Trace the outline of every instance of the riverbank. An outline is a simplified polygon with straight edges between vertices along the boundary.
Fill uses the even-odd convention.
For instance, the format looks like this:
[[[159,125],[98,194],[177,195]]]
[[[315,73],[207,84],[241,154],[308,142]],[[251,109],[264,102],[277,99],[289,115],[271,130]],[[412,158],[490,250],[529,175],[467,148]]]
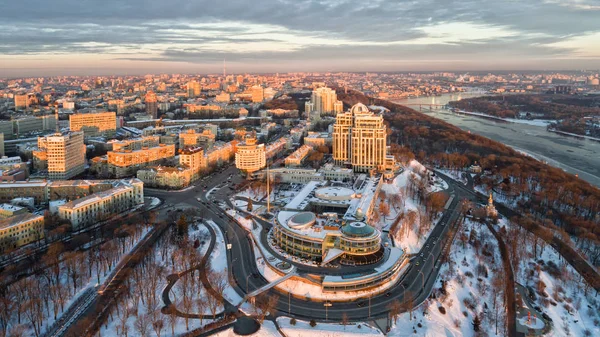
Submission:
[[[579,139],[585,139],[593,141],[600,142],[600,138],[597,138],[585,135],[576,134],[562,131],[550,128],[548,128],[547,131],[556,133],[562,135],[572,137]]]
[[[454,109],[449,111],[451,111],[457,114],[461,114],[475,116],[498,121],[509,123],[515,123],[536,126],[546,127],[550,124],[555,121],[549,120],[536,119],[530,120],[525,119],[505,118],[499,117],[477,112],[471,112],[458,109]]]

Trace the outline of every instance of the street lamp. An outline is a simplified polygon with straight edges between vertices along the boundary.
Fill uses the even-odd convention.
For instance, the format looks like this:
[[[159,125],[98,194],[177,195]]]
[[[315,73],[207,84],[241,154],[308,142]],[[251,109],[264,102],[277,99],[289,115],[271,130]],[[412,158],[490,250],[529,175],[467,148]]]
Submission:
[[[331,307],[332,305],[333,304],[329,302],[325,302],[324,305],[326,312],[326,317],[325,319],[327,322],[328,318],[328,307]]]
[[[246,292],[248,295],[249,291],[249,277],[253,275],[252,274],[248,274],[250,275],[247,275],[246,280]]]

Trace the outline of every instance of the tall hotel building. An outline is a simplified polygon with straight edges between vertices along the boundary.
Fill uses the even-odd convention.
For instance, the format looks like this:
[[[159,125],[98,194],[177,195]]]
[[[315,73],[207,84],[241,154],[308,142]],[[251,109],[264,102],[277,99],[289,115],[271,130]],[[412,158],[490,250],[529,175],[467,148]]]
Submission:
[[[151,116],[152,116],[153,120],[157,118],[157,114],[158,108],[157,98],[156,94],[152,91],[148,91],[145,97],[146,113]]]
[[[352,107],[350,111],[338,114],[334,125],[333,134],[333,157],[337,165],[351,164],[353,170],[357,172],[366,172],[372,169],[384,169],[386,162],[387,147],[386,142],[386,127],[383,121],[383,116],[373,114],[364,104],[358,103]]]
[[[237,169],[250,173],[260,170],[266,166],[266,153],[264,144],[256,144],[256,138],[250,138],[246,138],[244,142],[240,143],[236,146],[235,162]]]
[[[316,88],[312,93],[311,101],[305,104],[305,110],[309,119],[312,120],[317,120],[323,115],[335,115],[343,111],[343,104],[341,101],[337,100],[337,96],[335,90],[325,87]]]
[[[83,172],[85,168],[85,157],[86,149],[84,143],[84,136],[83,132],[72,132],[58,133],[42,137],[38,137],[38,151],[35,153],[43,160],[47,160],[48,178],[55,180],[64,180],[69,179]]]
[[[74,114],[69,116],[70,130],[75,131],[83,131],[85,136],[97,136],[102,134],[113,135],[116,131],[116,116],[115,112],[102,112],[98,113],[82,113]]]

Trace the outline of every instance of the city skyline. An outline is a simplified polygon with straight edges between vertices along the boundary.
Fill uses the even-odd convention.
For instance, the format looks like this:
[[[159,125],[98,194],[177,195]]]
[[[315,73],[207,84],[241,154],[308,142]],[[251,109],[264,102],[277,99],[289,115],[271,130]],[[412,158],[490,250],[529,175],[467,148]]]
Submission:
[[[139,74],[150,73],[220,73],[226,58],[228,72],[343,71],[382,71],[555,70],[600,68],[600,25],[597,21],[600,6],[591,1],[533,1],[522,3],[510,1],[444,2],[434,0],[400,3],[381,1],[366,4],[355,1],[300,1],[289,3],[278,1],[263,2],[259,5],[243,1],[217,4],[178,2],[83,3],[68,1],[51,4],[31,0],[13,4],[0,13],[0,77],[26,76]]]

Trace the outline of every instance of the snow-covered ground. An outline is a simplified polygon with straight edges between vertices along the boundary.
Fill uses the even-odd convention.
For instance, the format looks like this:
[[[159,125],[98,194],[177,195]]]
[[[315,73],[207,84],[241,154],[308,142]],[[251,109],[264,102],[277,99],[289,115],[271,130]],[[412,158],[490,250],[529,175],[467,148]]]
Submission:
[[[226,252],[226,246],[224,238],[222,233],[220,229],[211,219],[206,222],[215,230],[216,236],[216,242],[213,250],[210,257],[210,261],[211,269],[216,272],[221,272],[227,275],[228,271],[228,264]],[[238,294],[228,281],[223,295],[224,298],[235,306],[241,304],[244,298]]]
[[[538,240],[537,249],[538,257],[534,258],[535,246],[532,242],[532,235],[519,227],[512,224],[508,221],[501,219],[496,228],[506,227],[510,231],[515,231],[508,235],[518,238],[517,247],[519,267],[515,274],[516,282],[529,287],[534,291],[536,299],[532,301],[533,306],[537,306],[552,319],[553,328],[548,336],[600,336],[600,299],[594,296],[596,291],[591,290],[585,291],[585,283],[580,276],[558,253],[551,245],[541,245],[541,239]]]
[[[153,261],[146,271],[146,278],[140,281],[145,284],[151,283],[149,274],[159,274],[158,283],[154,290],[154,300],[155,304],[152,308],[148,308],[148,304],[144,302],[141,296],[135,296],[139,290],[140,285],[133,281],[131,287],[133,296],[126,297],[126,303],[122,306],[128,309],[113,312],[102,327],[100,336],[125,336],[125,329],[128,337],[140,337],[144,335],[138,330],[146,321],[150,322],[149,332],[156,334],[152,327],[153,322],[163,322],[163,327],[161,331],[163,336],[172,336],[188,332],[184,318],[172,318],[160,311],[163,305],[162,298],[162,293],[167,283],[166,276],[169,274],[183,271],[182,262],[178,262],[182,257],[181,251],[164,235],[164,241],[159,241],[153,252]],[[210,236],[206,227],[202,223],[190,225],[189,236],[190,241],[194,242],[197,238],[201,245],[197,249],[198,256],[206,255],[210,240]],[[171,301],[183,312],[187,311],[182,306],[182,279],[179,279],[172,288],[170,294]],[[191,294],[191,302],[196,303],[198,299],[210,296],[198,280]],[[189,330],[198,328],[213,321],[209,319],[189,319],[188,324]],[[199,313],[194,304],[189,313]],[[203,314],[211,314],[206,307]],[[216,311],[223,311],[222,306]],[[173,330],[170,328],[173,323]]]
[[[496,241],[485,225],[473,223],[468,220],[462,225],[462,231],[465,235],[464,249],[460,231],[452,246],[450,255],[451,265],[445,264],[441,267],[440,276],[434,286],[435,299],[426,300],[421,306],[413,310],[413,317],[411,321],[409,312],[399,316],[388,336],[396,337],[405,336],[475,336],[472,323],[475,313],[482,316],[481,331],[494,332],[493,319],[495,315],[493,304],[493,296],[499,292],[491,287],[495,271],[502,272],[500,256]],[[497,301],[499,317],[503,315],[501,296]],[[446,296],[439,291],[442,284],[440,280],[446,280]],[[477,273],[478,265],[485,266],[487,277],[481,268],[481,273]],[[488,313],[481,315],[483,311]]]
[[[161,204],[161,200],[159,198],[155,197],[145,197],[145,199],[149,199],[150,200],[150,204],[148,208],[148,209],[152,209],[155,208]]]
[[[274,322],[265,320],[262,324],[259,330],[255,333],[247,336],[252,337],[282,337],[276,327]],[[230,328],[212,335],[215,337],[233,337],[240,336],[233,332],[233,328]]]
[[[408,253],[414,253],[419,251],[429,235],[435,224],[435,218],[433,223],[426,221],[421,222],[421,216],[427,216],[424,208],[418,200],[413,199],[410,195],[410,185],[420,178],[419,173],[424,172],[425,168],[419,163],[413,160],[402,173],[396,176],[391,183],[384,183],[381,189],[387,196],[385,200],[377,199],[374,209],[378,211],[382,203],[388,205],[389,215],[385,216],[381,215],[379,220],[375,225],[376,228],[389,230],[395,221],[400,217],[397,233],[389,233],[393,236],[396,245],[404,250]],[[437,188],[447,188],[447,184],[437,182]],[[391,196],[400,196],[395,203]]]
[[[291,324],[289,317],[277,317],[277,323],[284,334],[288,337],[304,337],[308,336],[315,337],[329,337],[333,336],[338,337],[352,337],[356,336],[367,337],[377,337],[384,336],[379,330],[364,323],[350,323],[346,325],[343,325],[339,323],[317,323],[315,327],[311,327],[308,321],[297,320],[295,325]]]

